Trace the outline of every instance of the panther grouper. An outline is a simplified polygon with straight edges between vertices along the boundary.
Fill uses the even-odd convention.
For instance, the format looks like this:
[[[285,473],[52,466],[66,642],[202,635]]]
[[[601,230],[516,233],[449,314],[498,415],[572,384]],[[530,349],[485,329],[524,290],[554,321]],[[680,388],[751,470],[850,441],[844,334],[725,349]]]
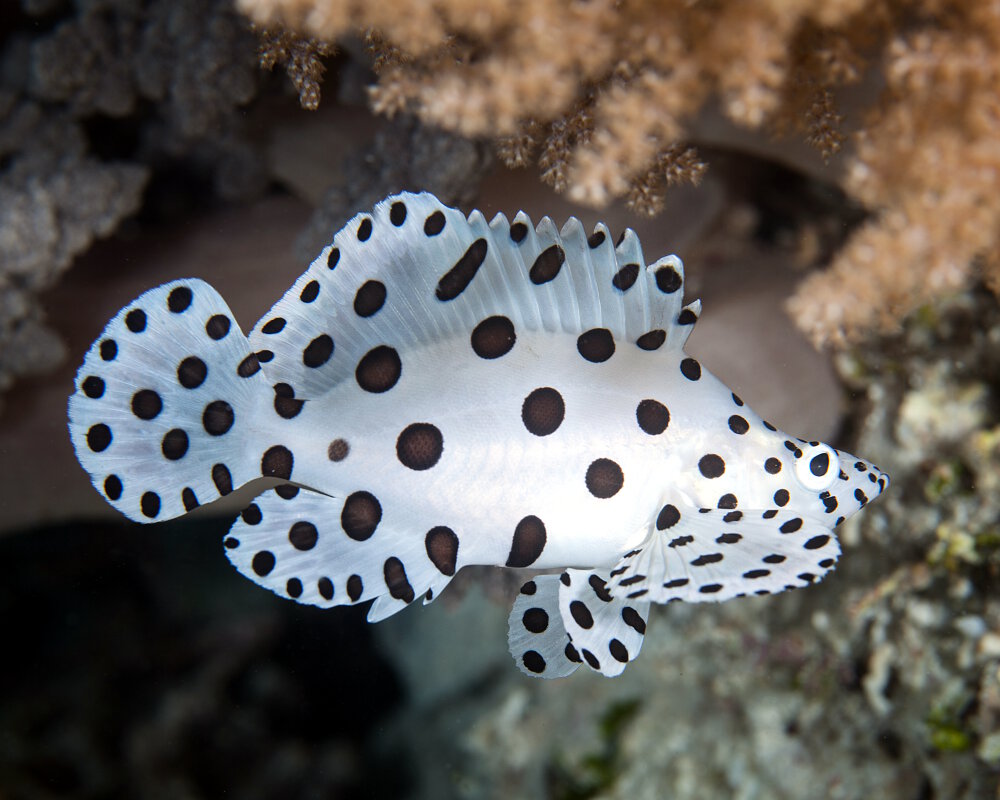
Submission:
[[[870,463],[825,445],[788,436],[762,419],[682,348],[700,313],[700,302],[682,305],[683,267],[674,255],[646,266],[637,236],[628,229],[616,246],[604,224],[588,235],[575,217],[558,230],[549,218],[467,216],[426,194],[401,193],[354,217],[246,337],[220,294],[200,279],[178,280],[150,290],[118,313],[89,350],[69,401],[70,433],[78,458],[105,499],[130,519],[149,523],[177,517],[263,475],[283,480],[245,508],[224,540],[226,554],[239,572],[280,596],[322,607],[370,602],[369,621],[383,620],[419,598],[430,603],[464,565],[548,569],[523,585],[509,619],[509,646],[518,666],[528,674],[558,678],[584,665],[611,677],[640,652],[650,603],[722,600],[807,586],[831,571],[840,553],[834,529],[888,487],[889,478]]]

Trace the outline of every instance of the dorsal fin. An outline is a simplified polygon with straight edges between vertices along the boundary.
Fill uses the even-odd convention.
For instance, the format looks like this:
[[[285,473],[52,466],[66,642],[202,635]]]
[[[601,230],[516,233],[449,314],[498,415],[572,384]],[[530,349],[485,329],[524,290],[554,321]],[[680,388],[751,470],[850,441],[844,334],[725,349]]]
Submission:
[[[616,247],[601,224],[589,238],[578,220],[572,217],[559,231],[547,216],[535,227],[522,211],[511,222],[499,214],[489,224],[478,210],[466,217],[458,210],[446,207],[430,194],[401,193],[379,203],[372,212],[356,215],[334,238],[288,292],[256,325],[250,338],[271,384],[290,384],[298,398],[315,398],[352,375],[362,355],[381,345],[404,351],[452,335],[468,336],[474,326],[489,316],[506,315],[518,329],[581,332],[594,328],[607,328],[616,339],[641,343],[645,333],[649,343],[681,347],[697,314],[682,314],[683,266],[673,255],[646,266],[636,234],[628,229]]]

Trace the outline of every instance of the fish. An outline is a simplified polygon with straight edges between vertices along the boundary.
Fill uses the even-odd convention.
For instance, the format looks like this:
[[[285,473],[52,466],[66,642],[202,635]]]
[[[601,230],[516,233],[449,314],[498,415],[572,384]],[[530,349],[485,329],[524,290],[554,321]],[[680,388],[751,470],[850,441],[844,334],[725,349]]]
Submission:
[[[871,463],[823,443],[789,436],[760,417],[683,348],[701,312],[700,300],[683,304],[683,262],[673,254],[646,265],[638,237],[628,228],[616,243],[603,223],[589,234],[575,217],[558,229],[551,219],[463,214],[427,193],[402,192],[351,219],[247,337],[219,292],[201,279],[176,280],[151,289],[118,312],[87,352],[68,403],[69,432],[77,457],[103,499],[132,521],[151,523],[178,517],[263,476],[281,481],[250,501],[224,537],[224,552],[237,571],[280,597],[323,608],[370,602],[368,621],[381,621],[417,601],[433,602],[463,566],[484,565],[533,570],[512,605],[507,640],[515,663],[524,674],[556,679],[581,668],[614,677],[639,655],[652,603],[720,601],[813,585],[833,569],[841,552],[834,529],[889,487],[889,476]]]

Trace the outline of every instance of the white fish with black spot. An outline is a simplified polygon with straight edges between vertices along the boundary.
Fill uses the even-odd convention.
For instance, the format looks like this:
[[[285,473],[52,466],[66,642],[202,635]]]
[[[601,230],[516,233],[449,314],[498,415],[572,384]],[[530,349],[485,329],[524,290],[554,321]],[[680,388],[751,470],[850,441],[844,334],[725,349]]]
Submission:
[[[285,482],[253,500],[225,538],[226,553],[239,572],[281,596],[323,607],[372,601],[368,619],[381,620],[419,598],[431,602],[463,566],[476,564],[563,570],[525,583],[510,615],[509,644],[518,666],[529,675],[563,677],[582,665],[616,676],[640,652],[650,602],[721,600],[809,585],[831,570],[840,554],[834,528],[886,488],[889,477],[864,460],[778,432],[682,349],[701,309],[698,302],[682,305],[683,267],[674,255],[647,265],[631,229],[616,246],[602,224],[589,237],[575,218],[558,230],[549,218],[465,216],[428,194],[403,193],[350,220],[279,302],[244,337],[222,297],[200,279],[180,280],[150,290],[117,314],[88,352],[69,402],[70,433],[77,455],[99,492],[126,517],[146,523],[176,517],[263,475]]]

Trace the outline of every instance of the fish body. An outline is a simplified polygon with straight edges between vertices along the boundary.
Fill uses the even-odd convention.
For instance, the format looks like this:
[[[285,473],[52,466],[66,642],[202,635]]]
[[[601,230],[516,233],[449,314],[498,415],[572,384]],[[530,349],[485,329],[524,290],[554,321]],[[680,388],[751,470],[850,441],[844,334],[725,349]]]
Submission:
[[[97,490],[126,516],[145,523],[175,517],[263,475],[286,481],[255,499],[234,523],[224,546],[237,570],[281,596],[322,607],[373,600],[368,619],[382,620],[418,598],[431,602],[461,567],[476,564],[562,570],[526,582],[510,616],[509,644],[516,663],[527,674],[558,678],[583,665],[607,675],[619,674],[640,651],[650,602],[721,600],[810,584],[833,568],[840,551],[832,529],[885,489],[889,477],[867,462],[823,444],[789,437],[760,418],[682,348],[700,312],[700,303],[683,304],[683,265],[672,255],[646,266],[637,237],[628,230],[616,246],[602,224],[588,236],[575,218],[558,231],[547,217],[535,228],[526,216],[486,218],[445,207],[431,195],[402,193],[351,220],[246,338],[222,298],[206,283],[191,278],[155,288],[121,310],[90,349],[69,402],[70,437]]]

